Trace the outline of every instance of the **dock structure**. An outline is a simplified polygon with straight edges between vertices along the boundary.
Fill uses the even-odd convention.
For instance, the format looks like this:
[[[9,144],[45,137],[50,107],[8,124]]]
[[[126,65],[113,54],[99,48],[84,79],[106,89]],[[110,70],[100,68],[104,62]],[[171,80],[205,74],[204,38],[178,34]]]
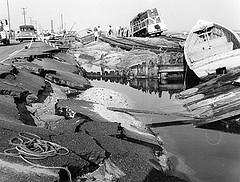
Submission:
[[[184,55],[181,53],[170,52],[167,56],[159,55],[158,60],[151,60],[148,62],[144,62],[141,64],[134,65],[129,68],[129,76],[139,78],[162,78],[166,77],[167,78],[169,74],[178,73],[183,74],[185,70],[185,68]]]
[[[110,70],[98,72],[88,72],[86,73],[87,77],[103,77],[101,78],[110,77],[120,77],[139,78],[158,78],[165,79],[170,78],[172,74],[179,75],[182,79],[184,72],[184,64],[171,64],[165,65],[149,61],[151,62],[144,62],[141,64],[137,64],[130,67],[126,69],[118,70]]]
[[[182,64],[175,64],[177,65],[172,64],[166,65],[147,63],[144,62],[144,63],[136,65],[133,66],[129,68],[129,72],[128,75],[129,77],[142,78],[166,78],[170,75],[168,74],[183,74],[184,72],[184,65]]]

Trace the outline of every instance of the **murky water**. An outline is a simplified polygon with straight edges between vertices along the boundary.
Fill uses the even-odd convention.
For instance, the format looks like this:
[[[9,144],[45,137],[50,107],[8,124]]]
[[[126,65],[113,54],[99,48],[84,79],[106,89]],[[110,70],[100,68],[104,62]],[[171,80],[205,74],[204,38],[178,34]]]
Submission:
[[[168,152],[176,155],[179,158],[177,170],[186,173],[191,181],[218,182],[240,182],[240,135],[206,129],[195,128],[191,125],[163,125],[153,129],[157,134],[158,132],[164,141],[164,146]],[[98,87],[110,88],[123,94],[130,100],[132,108],[159,111],[175,112],[183,108],[174,101],[174,93],[180,92],[183,88],[183,84],[171,84],[167,85],[161,84],[158,81],[149,87],[148,81],[133,82],[131,83],[124,81],[117,81],[120,83],[110,82],[111,81],[92,80],[91,82],[93,86]],[[164,121],[171,121],[172,117],[165,117],[153,115],[144,116],[142,115],[135,115],[138,117],[145,123],[158,123]]]

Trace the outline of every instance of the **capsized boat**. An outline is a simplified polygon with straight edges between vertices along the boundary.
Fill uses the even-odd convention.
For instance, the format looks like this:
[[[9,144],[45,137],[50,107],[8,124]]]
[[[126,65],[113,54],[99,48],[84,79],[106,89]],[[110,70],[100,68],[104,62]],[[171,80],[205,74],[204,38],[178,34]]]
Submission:
[[[184,53],[186,61],[190,69],[194,71],[197,76],[201,79],[203,79],[207,76],[211,74],[215,74],[217,70],[221,69],[225,71],[240,66],[240,39],[238,35],[233,31],[219,24],[208,21],[202,20],[198,20],[197,22],[190,32],[185,42],[184,49]]]

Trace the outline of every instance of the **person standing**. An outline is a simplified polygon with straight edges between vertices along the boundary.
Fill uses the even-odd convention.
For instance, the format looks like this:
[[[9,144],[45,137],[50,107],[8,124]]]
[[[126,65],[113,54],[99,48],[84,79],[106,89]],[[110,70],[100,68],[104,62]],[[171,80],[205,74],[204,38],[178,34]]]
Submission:
[[[102,32],[101,27],[99,25],[97,28],[99,36],[101,36]]]
[[[129,31],[127,27],[125,27],[124,32],[124,37],[128,37],[129,35]]]
[[[119,28],[117,25],[115,31],[116,29],[116,36],[118,36],[118,32]]]
[[[109,36],[112,36],[112,32],[113,33],[111,25],[109,25],[107,32],[108,37]]]
[[[97,41],[99,36],[99,33],[97,27],[94,27],[94,35],[95,41]]]

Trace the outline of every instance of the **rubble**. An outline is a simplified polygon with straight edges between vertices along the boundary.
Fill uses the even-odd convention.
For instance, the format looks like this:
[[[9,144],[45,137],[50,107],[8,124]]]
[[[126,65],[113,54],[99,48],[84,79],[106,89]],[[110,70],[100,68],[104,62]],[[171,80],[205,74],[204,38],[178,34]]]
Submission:
[[[100,180],[117,181],[144,181],[148,180],[157,181],[165,181],[174,178],[175,181],[185,181],[175,177],[170,177],[162,172],[171,170],[168,159],[168,155],[158,137],[145,125],[138,120],[131,114],[111,111],[106,108],[109,106],[115,106],[128,107],[128,102],[124,97],[117,93],[101,88],[94,89],[88,80],[82,76],[84,74],[79,66],[73,56],[66,53],[52,53],[31,57],[31,59],[25,58],[16,58],[6,61],[6,65],[0,64],[0,83],[1,87],[0,92],[0,126],[0,137],[1,141],[0,150],[0,168],[7,169],[2,165],[13,164],[10,168],[14,169],[16,173],[5,172],[8,170],[1,170],[0,175],[0,179],[11,181],[16,181],[17,174],[22,172],[19,168],[24,169],[28,169],[17,181],[33,181],[77,181],[86,180],[90,181],[94,179]],[[22,156],[17,153],[15,157],[6,154],[6,150],[12,147],[9,142],[12,138],[26,132],[31,133],[46,141],[53,142],[66,148],[70,151],[65,155],[55,155],[40,160],[32,159],[23,160]],[[101,53],[96,52],[98,61],[102,59],[106,52]],[[79,94],[77,97],[71,98],[72,94]],[[32,172],[35,168],[39,173]],[[42,169],[43,173],[39,174]]]

